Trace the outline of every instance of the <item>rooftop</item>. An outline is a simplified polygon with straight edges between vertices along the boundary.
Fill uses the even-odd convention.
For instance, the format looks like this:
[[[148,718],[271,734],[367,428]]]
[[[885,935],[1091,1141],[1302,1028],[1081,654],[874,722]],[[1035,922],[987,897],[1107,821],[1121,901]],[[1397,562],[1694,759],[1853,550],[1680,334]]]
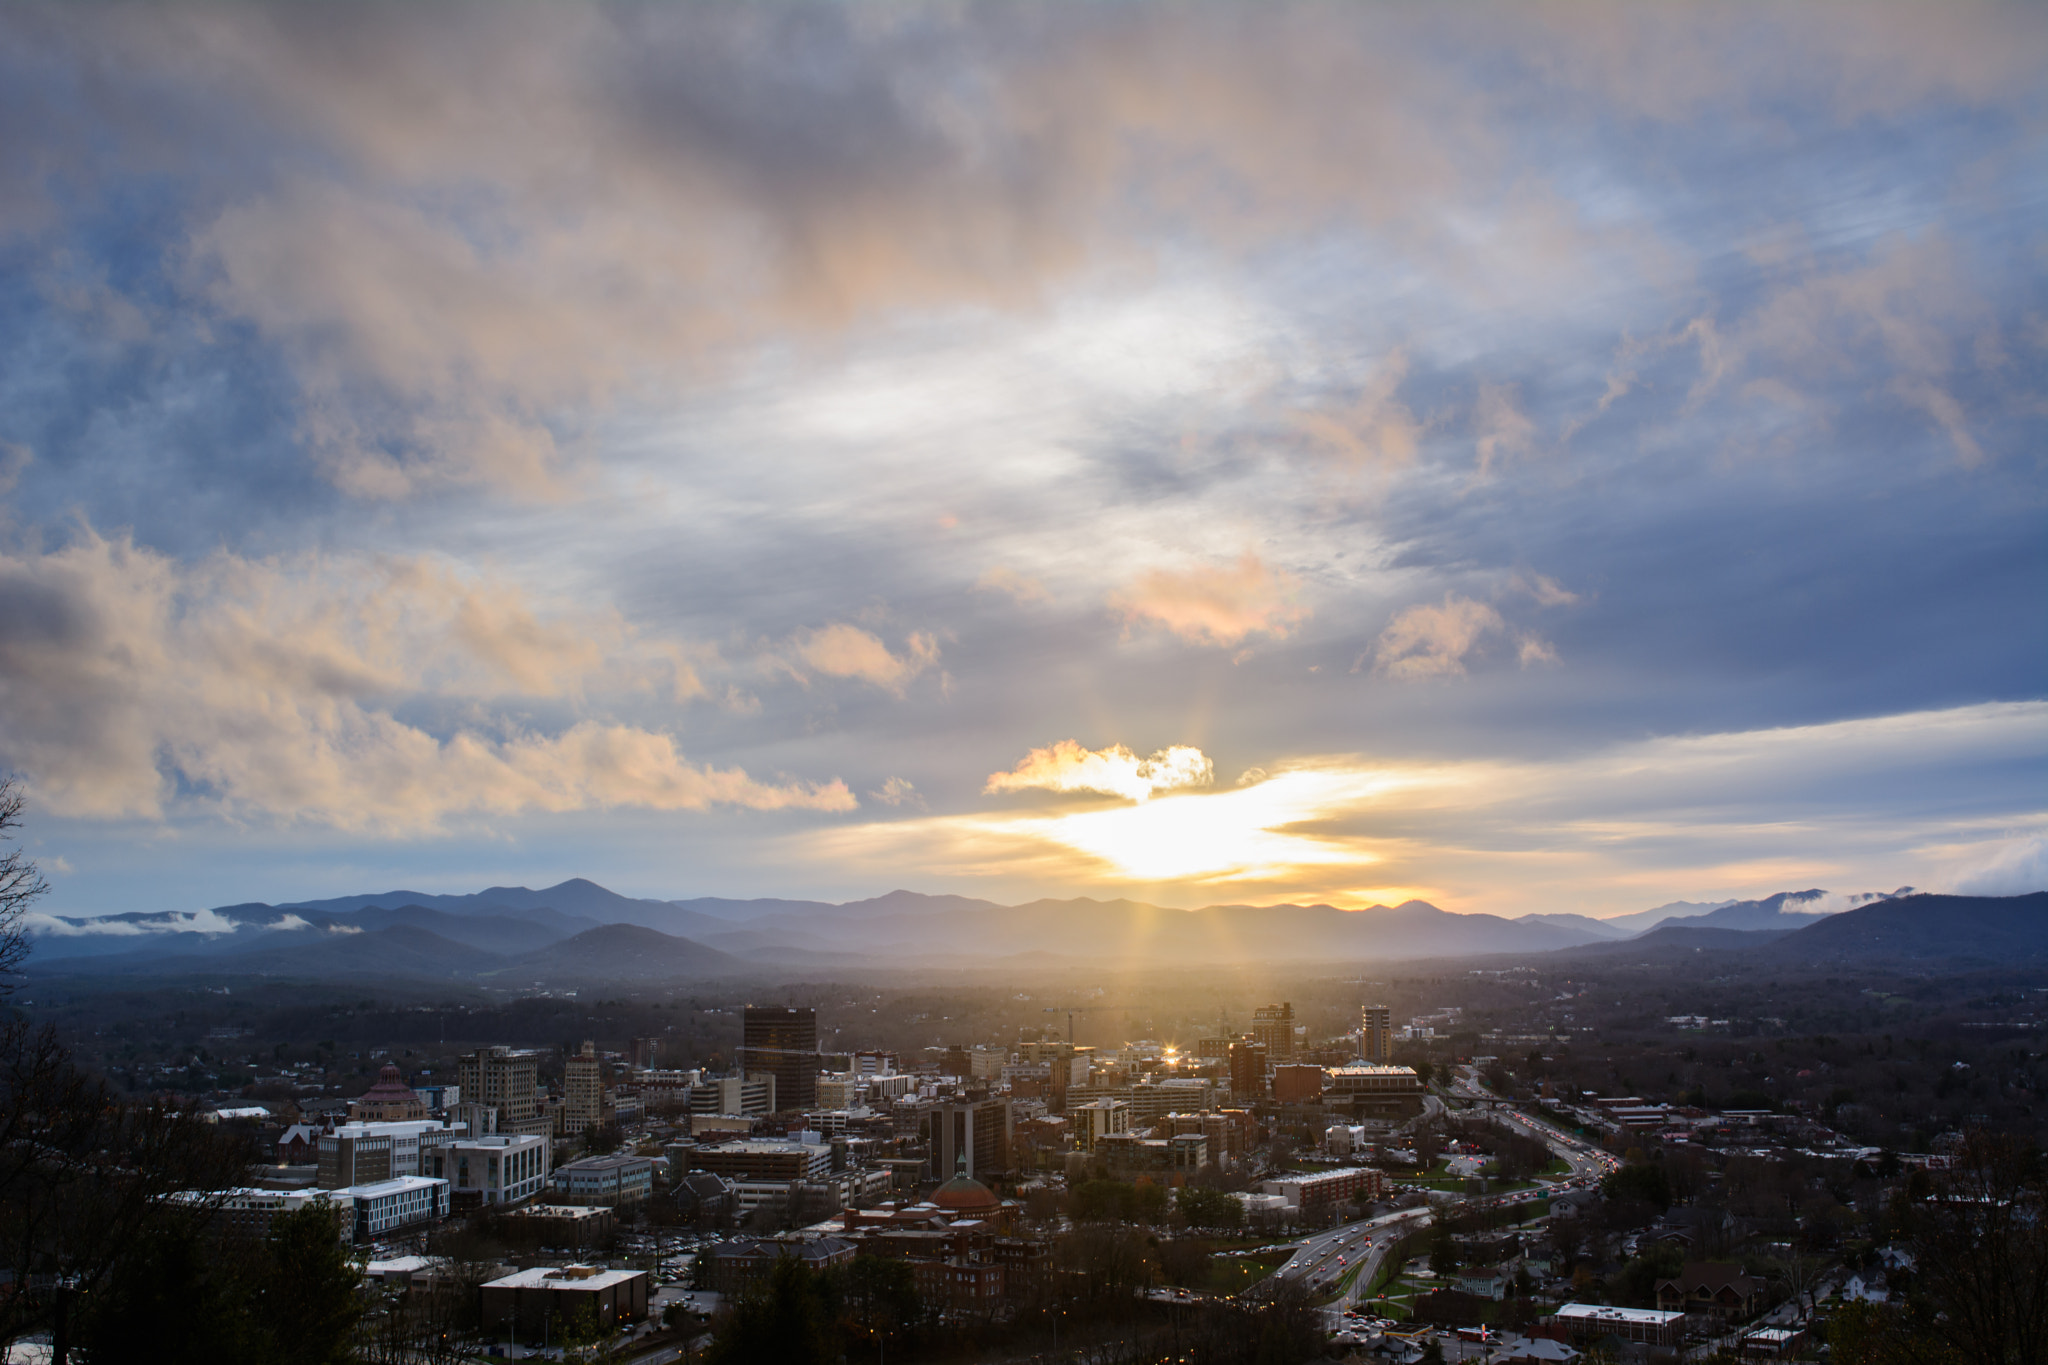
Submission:
[[[400,1103],[424,1105],[418,1095],[404,1083],[397,1065],[387,1063],[381,1070],[377,1081],[357,1102],[368,1105]]]
[[[781,1256],[788,1256],[801,1261],[818,1261],[852,1250],[852,1244],[839,1238],[825,1236],[814,1238],[795,1239],[775,1238],[736,1238],[709,1248],[703,1253],[717,1259],[729,1257],[761,1257],[772,1259]]]
[[[447,1185],[447,1180],[437,1178],[413,1176],[399,1176],[387,1180],[357,1185],[329,1192],[335,1195],[352,1196],[358,1198],[371,1198]]]
[[[216,1117],[229,1120],[240,1119],[264,1119],[270,1117],[270,1110],[261,1106],[241,1106],[215,1110]]]
[[[637,1277],[645,1277],[648,1272],[637,1270],[613,1270],[581,1265],[557,1267],[536,1267],[488,1282],[483,1287],[487,1289],[529,1289],[600,1290],[629,1282]]]
[[[383,1260],[371,1260],[364,1266],[364,1273],[372,1277],[419,1272],[433,1267],[438,1263],[428,1257],[417,1255],[410,1255]]]
[[[1413,1077],[1417,1075],[1413,1067],[1378,1064],[1355,1063],[1326,1069],[1331,1076],[1390,1076]]]
[[[1555,1312],[1556,1317],[1574,1321],[1660,1326],[1682,1320],[1686,1314],[1681,1312],[1647,1309],[1637,1309],[1593,1304],[1569,1303],[1560,1306]]]
[[[992,1211],[1000,1208],[1000,1201],[989,1188],[962,1172],[938,1187],[931,1197],[931,1202],[943,1208],[962,1213]]]
[[[558,1166],[555,1172],[580,1171],[597,1171],[612,1170],[651,1164],[652,1158],[626,1153],[586,1157]]]
[[[417,1120],[353,1121],[337,1125],[331,1134],[338,1137],[415,1136],[423,1133],[450,1131],[454,1126],[432,1119]]]

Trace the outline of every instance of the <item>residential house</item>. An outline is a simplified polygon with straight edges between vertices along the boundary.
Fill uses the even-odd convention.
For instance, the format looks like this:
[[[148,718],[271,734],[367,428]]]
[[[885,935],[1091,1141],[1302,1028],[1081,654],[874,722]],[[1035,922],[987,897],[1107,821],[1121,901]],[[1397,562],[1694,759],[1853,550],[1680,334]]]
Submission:
[[[1761,1305],[1766,1283],[1760,1278],[1747,1275],[1738,1263],[1686,1262],[1678,1278],[1658,1282],[1655,1291],[1660,1310],[1706,1315],[1723,1322],[1744,1320],[1753,1315]]]

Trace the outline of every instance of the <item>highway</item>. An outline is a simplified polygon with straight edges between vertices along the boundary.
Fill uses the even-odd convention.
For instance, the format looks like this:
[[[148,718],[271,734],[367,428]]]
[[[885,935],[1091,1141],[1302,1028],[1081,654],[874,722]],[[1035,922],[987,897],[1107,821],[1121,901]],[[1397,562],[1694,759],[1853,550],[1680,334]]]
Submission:
[[[1275,1279],[1301,1282],[1313,1293],[1329,1292],[1363,1254],[1376,1263],[1400,1235],[1427,1227],[1431,1216],[1427,1208],[1397,1211],[1369,1220],[1347,1224],[1310,1235],[1297,1243],[1293,1256],[1275,1272]],[[1565,1177],[1548,1183],[1548,1190],[1512,1192],[1470,1202],[1482,1207],[1520,1201],[1532,1194],[1594,1186],[1621,1163],[1601,1148],[1575,1137],[1499,1099],[1480,1080],[1475,1067],[1463,1067],[1454,1076],[1449,1090],[1453,1098],[1498,1104],[1493,1115],[1503,1123],[1542,1142],[1571,1168]],[[1370,1283],[1371,1274],[1362,1272],[1356,1284]]]
[[[1402,1210],[1316,1232],[1294,1242],[1292,1255],[1267,1280],[1245,1292],[1255,1298],[1277,1283],[1295,1283],[1314,1298],[1336,1293],[1339,1283],[1352,1276],[1343,1293],[1321,1310],[1333,1334],[1353,1327],[1346,1312],[1370,1303],[1366,1296],[1397,1243],[1429,1227],[1433,1214],[1427,1206]],[[1513,1203],[1570,1189],[1594,1188],[1620,1162],[1598,1146],[1581,1140],[1500,1099],[1485,1087],[1474,1068],[1466,1067],[1455,1073],[1448,1090],[1452,1098],[1494,1105],[1494,1117],[1544,1144],[1571,1168],[1563,1179],[1545,1182],[1547,1188],[1513,1192],[1461,1201],[1465,1207],[1486,1207]],[[1186,1301],[1203,1297],[1183,1289],[1162,1288],[1149,1295],[1164,1301]],[[1447,1342],[1447,1350],[1486,1355],[1486,1348]],[[1439,1099],[1429,1096],[1431,1113],[1446,1111]]]
[[[1577,1138],[1500,1099],[1480,1081],[1476,1067],[1460,1067],[1449,1088],[1454,1097],[1480,1102],[1495,1103],[1494,1116],[1511,1127],[1545,1143],[1557,1157],[1567,1162],[1572,1171],[1556,1185],[1560,1188],[1591,1188],[1622,1163],[1600,1147]]]
[[[1346,1311],[1359,1306],[1397,1242],[1428,1227],[1433,1216],[1427,1207],[1404,1210],[1314,1233],[1298,1242],[1291,1258],[1274,1272],[1273,1280],[1299,1282],[1312,1296],[1330,1293],[1356,1267],[1357,1273],[1341,1296],[1324,1310],[1334,1331],[1347,1327]],[[1449,1088],[1452,1098],[1494,1104],[1494,1117],[1544,1144],[1571,1168],[1564,1178],[1548,1182],[1548,1190],[1512,1192],[1465,1202],[1470,1206],[1485,1207],[1522,1201],[1531,1194],[1593,1188],[1620,1162],[1596,1145],[1585,1142],[1500,1099],[1484,1086],[1473,1067],[1456,1072]]]
[[[1427,1226],[1431,1215],[1426,1207],[1399,1211],[1317,1232],[1297,1242],[1294,1255],[1274,1272],[1273,1280],[1299,1283],[1315,1296],[1332,1292],[1343,1277],[1362,1259],[1367,1265],[1346,1295],[1349,1302],[1362,1284],[1367,1284],[1389,1248],[1403,1236]]]

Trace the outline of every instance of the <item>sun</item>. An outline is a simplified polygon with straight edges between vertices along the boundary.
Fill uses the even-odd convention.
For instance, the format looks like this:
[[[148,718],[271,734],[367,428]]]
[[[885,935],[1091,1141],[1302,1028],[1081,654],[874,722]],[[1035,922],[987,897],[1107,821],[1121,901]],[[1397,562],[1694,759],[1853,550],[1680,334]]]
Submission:
[[[1288,880],[1336,866],[1374,863],[1380,858],[1359,836],[1312,832],[1306,827],[1354,806],[1363,797],[1390,790],[1403,780],[1392,774],[1306,770],[1282,773],[1255,785],[1222,792],[1157,797],[1143,804],[1022,818],[1016,822],[1042,838],[1098,860],[1124,879],[1141,882],[1218,882]]]

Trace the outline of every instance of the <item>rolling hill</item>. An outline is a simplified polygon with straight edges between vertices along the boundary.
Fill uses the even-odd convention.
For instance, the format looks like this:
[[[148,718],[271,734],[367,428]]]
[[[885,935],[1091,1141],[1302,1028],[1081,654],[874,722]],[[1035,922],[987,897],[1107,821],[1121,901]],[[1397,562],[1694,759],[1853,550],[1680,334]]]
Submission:
[[[510,966],[511,973],[531,972],[545,979],[602,979],[614,981],[711,977],[759,970],[754,965],[689,939],[672,936],[640,925],[614,924],[592,929],[565,941],[514,959]]]
[[[1893,961],[1963,961],[2010,962],[2048,958],[2048,891],[2008,897],[1983,897],[1918,894],[1883,900],[1826,918],[1777,940],[1772,955],[1784,960],[1811,963]]]
[[[2048,956],[2048,893],[2009,898],[1893,894],[1829,916],[1799,911],[1826,893],[1805,891],[1713,905],[1696,915],[1664,917],[1646,931],[1616,940],[1612,922],[1559,914],[1519,917],[1450,913],[1421,900],[1349,911],[1326,905],[1219,905],[1186,911],[1125,899],[1046,899],[1018,905],[901,891],[843,905],[785,899],[665,901],[624,897],[581,878],[547,888],[497,887],[462,897],[398,892],[278,905],[251,903],[190,914],[149,913],[67,920],[38,938],[33,972],[121,975],[188,973],[357,977],[375,975],[514,981],[631,981],[906,967],[1115,962],[1135,966],[1186,967],[1257,963],[1306,965],[1562,953],[1607,960],[1711,952],[1785,964],[1895,960],[2015,960]]]

